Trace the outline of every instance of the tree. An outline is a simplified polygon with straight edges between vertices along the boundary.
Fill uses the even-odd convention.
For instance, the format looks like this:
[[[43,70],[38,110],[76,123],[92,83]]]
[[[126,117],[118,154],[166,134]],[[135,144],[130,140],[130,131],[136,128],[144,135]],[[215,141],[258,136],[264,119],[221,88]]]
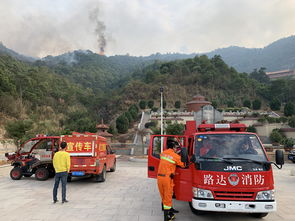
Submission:
[[[259,110],[261,107],[261,101],[259,99],[255,99],[252,103],[252,106],[254,110]]]
[[[181,105],[181,102],[180,101],[176,101],[175,104],[175,108],[179,109]]]
[[[144,110],[146,107],[146,101],[142,100],[139,102],[139,105],[140,109]]]
[[[217,101],[213,100],[211,105],[216,109],[218,106]]]
[[[172,123],[174,124],[170,124],[166,127],[165,131],[166,129],[166,134],[173,135],[179,135],[183,134],[184,129],[184,125],[176,123]]]
[[[147,105],[151,110],[154,106],[154,101],[153,100],[149,100]]]
[[[107,132],[112,134],[115,135],[118,133],[118,132],[115,126],[113,125],[115,124],[111,124],[108,130],[107,131]]]
[[[256,133],[257,131],[255,127],[254,126],[250,126],[247,128],[247,132],[249,132]]]
[[[229,100],[228,102],[227,100],[227,106],[231,108],[232,108],[236,105],[235,104],[233,100]]]
[[[274,129],[271,133],[270,135],[270,139],[272,143],[281,143],[283,139],[283,137],[281,133],[280,133],[278,129]]]
[[[127,112],[124,112],[123,116],[124,115],[128,120],[130,126],[130,123],[134,120],[133,117],[129,111],[125,111]]]
[[[243,101],[243,106],[246,107],[251,108],[251,101],[247,99]]]
[[[163,109],[167,108],[166,107],[166,102],[167,101],[163,100]]]
[[[291,116],[295,114],[295,107],[293,103],[291,102],[289,102],[285,105],[284,110],[284,115],[288,117],[289,116]]]
[[[137,119],[138,111],[139,111],[137,106],[134,104],[128,109],[128,110],[131,115],[134,121],[135,120]]]
[[[295,116],[291,116],[293,117],[290,117],[288,121],[288,125],[293,128],[295,128]]]
[[[128,130],[129,126],[129,122],[126,116],[124,115],[120,115],[116,120],[116,127],[119,133],[126,133]]]
[[[269,104],[271,109],[271,110],[275,111],[279,111],[281,106],[281,103],[278,98],[273,98]]]
[[[27,132],[33,128],[33,121],[31,120],[20,120],[16,121],[12,121],[8,123],[7,124],[5,128],[9,136],[10,137],[14,139],[14,140],[16,144],[18,140],[24,141],[28,138],[26,136]]]
[[[251,73],[250,74],[250,78],[252,78],[260,82],[261,83],[268,83],[269,81],[269,79],[265,72],[266,68],[263,67],[259,69],[259,71],[256,70],[258,69],[253,69],[255,70]]]
[[[284,142],[285,147],[290,148],[292,148],[294,144],[294,140],[291,138],[285,138],[283,144]]]

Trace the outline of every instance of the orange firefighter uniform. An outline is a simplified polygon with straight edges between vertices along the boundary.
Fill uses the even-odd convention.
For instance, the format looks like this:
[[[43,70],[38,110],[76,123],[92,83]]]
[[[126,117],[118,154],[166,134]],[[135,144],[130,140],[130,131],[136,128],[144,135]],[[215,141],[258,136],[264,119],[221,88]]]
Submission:
[[[162,200],[164,210],[167,210],[172,208],[172,200],[173,188],[174,184],[173,182],[173,178],[176,168],[177,165],[182,167],[186,167],[185,166],[183,162],[181,162],[181,157],[177,154],[175,153],[173,149],[167,149],[161,153],[160,158],[161,158],[159,166],[158,171],[157,179],[158,187]]]

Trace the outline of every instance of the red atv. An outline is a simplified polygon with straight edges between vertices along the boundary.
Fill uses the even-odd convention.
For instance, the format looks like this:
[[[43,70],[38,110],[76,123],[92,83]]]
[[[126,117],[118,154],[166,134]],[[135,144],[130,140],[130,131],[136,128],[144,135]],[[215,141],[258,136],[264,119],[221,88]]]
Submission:
[[[36,179],[42,181],[46,180],[50,177],[54,177],[55,173],[52,161],[54,153],[58,151],[59,136],[50,136],[40,135],[36,137],[31,139],[24,144],[14,153],[6,153],[5,156],[11,161],[11,165],[14,167],[10,173],[10,177],[14,180],[18,180],[22,178],[22,176],[27,177],[31,177],[34,173]]]

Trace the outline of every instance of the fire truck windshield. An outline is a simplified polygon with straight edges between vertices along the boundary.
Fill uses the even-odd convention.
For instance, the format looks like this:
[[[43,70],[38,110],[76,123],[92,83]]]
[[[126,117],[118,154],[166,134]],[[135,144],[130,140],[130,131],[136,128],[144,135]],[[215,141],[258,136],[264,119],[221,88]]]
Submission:
[[[31,140],[27,142],[26,142],[23,147],[22,147],[20,152],[22,153],[26,153],[30,152],[32,147],[37,143],[40,141],[38,140]]]
[[[214,160],[222,159],[241,160],[252,160],[260,162],[264,162],[268,160],[267,159],[264,152],[261,144],[256,135],[249,134],[200,134],[196,136],[195,154],[197,158],[201,159]]]

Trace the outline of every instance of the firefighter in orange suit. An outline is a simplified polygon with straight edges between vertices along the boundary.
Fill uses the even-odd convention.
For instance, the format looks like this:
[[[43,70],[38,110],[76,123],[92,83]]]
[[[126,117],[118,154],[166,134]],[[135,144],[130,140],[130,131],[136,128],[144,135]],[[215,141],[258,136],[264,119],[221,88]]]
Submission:
[[[167,150],[163,151],[160,156],[160,162],[158,170],[157,178],[158,188],[161,196],[163,208],[164,210],[164,221],[169,221],[175,218],[174,212],[175,213],[176,213],[179,212],[172,208],[172,204],[173,186],[174,186],[173,179],[175,174],[176,166],[185,167],[184,163],[182,162],[181,161],[181,157],[176,153],[177,149],[177,143],[173,141],[167,144]]]

